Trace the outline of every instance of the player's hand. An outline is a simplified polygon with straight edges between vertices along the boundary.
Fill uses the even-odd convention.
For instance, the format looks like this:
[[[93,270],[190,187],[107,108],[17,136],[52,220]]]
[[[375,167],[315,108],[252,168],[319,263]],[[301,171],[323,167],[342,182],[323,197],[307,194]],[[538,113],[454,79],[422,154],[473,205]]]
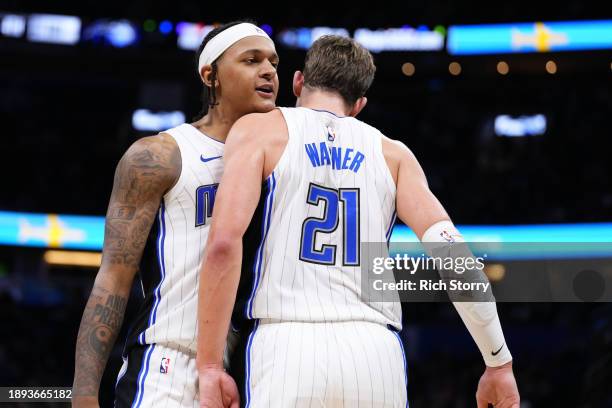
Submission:
[[[239,408],[239,393],[234,379],[221,368],[208,368],[206,369],[201,369],[199,373],[199,394],[200,408]]]
[[[512,369],[512,361],[499,367],[487,367],[478,384],[478,388],[476,394],[477,408],[487,408],[489,403],[496,408],[520,408],[520,398],[515,378]]]

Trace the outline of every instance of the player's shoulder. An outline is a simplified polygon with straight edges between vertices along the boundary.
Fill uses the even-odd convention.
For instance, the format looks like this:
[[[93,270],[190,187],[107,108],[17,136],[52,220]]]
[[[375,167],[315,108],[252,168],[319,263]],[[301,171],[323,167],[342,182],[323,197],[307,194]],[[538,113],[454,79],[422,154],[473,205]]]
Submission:
[[[275,109],[264,113],[252,113],[245,115],[238,119],[232,127],[228,139],[228,144],[233,144],[238,143],[242,144],[246,142],[258,144],[264,144],[269,141],[272,141],[286,134],[287,125],[281,112],[279,109]]]
[[[382,135],[381,141],[382,143],[383,154],[393,160],[398,162],[408,160],[417,160],[413,153],[408,146],[401,141]]]
[[[174,138],[170,134],[162,132],[156,135],[142,137],[133,142],[126,152],[126,155],[133,156],[149,153],[164,159],[167,156],[172,156],[173,152],[178,152],[178,146]]]
[[[276,108],[264,113],[260,112],[250,113],[243,116],[237,120],[233,127],[234,128],[247,128],[251,126],[255,125],[259,127],[264,126],[273,126],[283,122],[284,120],[283,116],[280,109]]]
[[[125,169],[148,171],[159,176],[159,178],[173,180],[177,178],[181,171],[181,157],[179,148],[174,138],[170,135],[166,133],[160,133],[156,135],[147,136],[140,138],[131,144],[121,159],[121,163]]]

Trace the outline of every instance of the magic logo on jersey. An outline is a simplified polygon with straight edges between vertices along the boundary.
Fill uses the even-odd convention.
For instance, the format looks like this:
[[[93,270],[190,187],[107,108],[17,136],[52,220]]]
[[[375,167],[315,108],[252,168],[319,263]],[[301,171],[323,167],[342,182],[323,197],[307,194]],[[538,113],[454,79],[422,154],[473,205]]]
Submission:
[[[202,226],[206,224],[206,219],[212,217],[213,208],[216,194],[218,187],[218,183],[214,184],[204,185],[197,188],[195,193],[196,199],[196,215],[195,226],[197,227]]]
[[[333,170],[350,170],[357,174],[365,158],[364,154],[354,149],[345,147],[328,146],[326,142],[320,142],[319,144],[313,143],[305,144],[305,149],[308,156],[313,167],[326,166],[331,166]],[[335,139],[335,134],[332,138]]]

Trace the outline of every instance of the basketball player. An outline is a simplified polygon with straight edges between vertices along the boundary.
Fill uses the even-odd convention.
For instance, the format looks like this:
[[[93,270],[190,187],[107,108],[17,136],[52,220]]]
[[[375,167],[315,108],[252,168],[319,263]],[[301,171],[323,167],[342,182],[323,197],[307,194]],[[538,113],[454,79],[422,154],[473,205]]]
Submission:
[[[396,214],[425,242],[449,243],[446,238],[461,239],[443,207],[429,190],[422,170],[413,154],[401,143],[385,137],[376,129],[354,118],[366,105],[365,93],[373,81],[375,67],[370,53],[353,40],[336,36],[324,36],[315,42],[307,54],[304,70],[294,74],[293,87],[298,107],[245,115],[231,129],[225,153],[225,171],[220,185],[200,283],[199,306],[198,362],[201,407],[226,407],[238,399],[229,375],[223,372],[222,357],[235,294],[240,277],[243,236],[259,203],[263,218],[259,246],[251,268],[254,282],[244,313],[255,322],[246,347],[246,407],[407,407],[406,359],[398,333],[401,329],[401,310],[399,302],[366,303],[360,298],[360,242],[387,242]],[[479,408],[492,402],[496,407],[519,408],[519,397],[511,365],[512,358],[505,342],[494,303],[476,302],[454,304],[484,356],[486,368],[478,386],[477,403]],[[266,191],[261,197],[262,180]]]
[[[216,28],[205,37],[198,51],[198,72],[206,88],[208,113],[195,123],[181,125],[156,135],[138,140],[128,150],[118,164],[106,220],[103,260],[81,322],[76,349],[76,364],[73,391],[73,406],[97,406],[99,385],[109,355],[122,323],[125,308],[135,274],[139,272],[144,301],[126,341],[123,356],[124,361],[116,385],[116,407],[197,407],[198,381],[195,361],[197,292],[200,264],[208,234],[216,191],[223,167],[224,142],[231,126],[239,117],[252,112],[267,112],[274,108],[278,85],[277,69],[278,59],[273,42],[259,27],[247,22],[234,22]],[[145,246],[148,235],[154,238]]]

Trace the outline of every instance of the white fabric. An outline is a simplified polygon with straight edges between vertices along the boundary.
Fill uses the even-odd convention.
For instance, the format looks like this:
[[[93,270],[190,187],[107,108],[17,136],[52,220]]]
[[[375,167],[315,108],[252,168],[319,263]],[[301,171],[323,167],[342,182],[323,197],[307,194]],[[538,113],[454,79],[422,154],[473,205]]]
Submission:
[[[280,108],[289,129],[289,139],[275,170],[266,181],[264,211],[257,215],[263,217],[264,230],[252,270],[254,281],[246,312],[249,319],[272,319],[317,322],[342,321],[368,321],[401,328],[401,306],[399,301],[385,301],[375,296],[363,298],[361,264],[369,255],[388,256],[387,241],[395,215],[396,188],[382,152],[382,135],[378,130],[352,117],[337,117],[332,113],[301,108]],[[336,229],[318,230],[309,236],[304,225],[324,219],[336,221]],[[303,255],[307,247],[319,252],[332,251],[333,259],[315,259],[310,255]],[[349,244],[348,230],[359,231],[351,242],[370,243],[363,248]],[[357,191],[357,208],[347,204],[349,193]],[[324,198],[319,195],[313,199],[315,189],[331,192]],[[342,190],[341,200],[329,199],[329,194]],[[357,262],[350,262],[351,249],[359,252]],[[333,203],[338,211],[333,217]]]
[[[500,321],[498,316],[495,302],[452,302],[478,347],[487,366],[492,367],[500,366],[512,360],[512,357],[505,341]],[[451,245],[455,242],[466,242],[451,221],[446,220],[435,223],[423,234],[421,241],[425,243],[444,243]]]
[[[149,279],[162,281],[154,292],[154,304],[151,311],[147,314],[147,330],[139,335],[139,343],[144,344],[176,344],[195,353],[197,342],[197,301],[200,266],[210,228],[214,186],[219,183],[222,173],[224,144],[203,134],[190,124],[184,124],[163,132],[172,136],[178,145],[181,156],[181,174],[175,185],[163,197],[164,208],[160,208],[157,221],[160,226],[156,244],[158,270],[144,270],[140,273]],[[162,279],[154,275],[161,273]]]
[[[421,241],[433,243],[434,242],[465,242],[462,236],[451,221],[445,220],[444,221],[440,221],[434,224],[427,229],[423,235]]]
[[[318,323],[296,322],[268,323],[261,321],[249,339],[249,346],[247,350],[246,381],[246,406],[251,408],[266,407],[272,408],[303,407],[351,408],[356,407],[407,408],[407,386],[406,359],[398,334],[379,324],[355,321]]]
[[[141,367],[139,372],[135,397],[135,401],[141,401],[136,405],[140,408],[166,407],[171,408],[199,408],[198,377],[195,354],[175,348],[165,347],[161,345],[148,345],[142,362],[135,362],[128,359],[124,361],[121,371],[127,371],[129,364],[139,363]]]
[[[227,29],[218,34],[208,42],[202,51],[199,57],[198,74],[200,74],[203,67],[211,64],[226,50],[241,39],[252,36],[258,36],[267,38],[272,41],[268,35],[260,28],[250,23],[241,23]]]

